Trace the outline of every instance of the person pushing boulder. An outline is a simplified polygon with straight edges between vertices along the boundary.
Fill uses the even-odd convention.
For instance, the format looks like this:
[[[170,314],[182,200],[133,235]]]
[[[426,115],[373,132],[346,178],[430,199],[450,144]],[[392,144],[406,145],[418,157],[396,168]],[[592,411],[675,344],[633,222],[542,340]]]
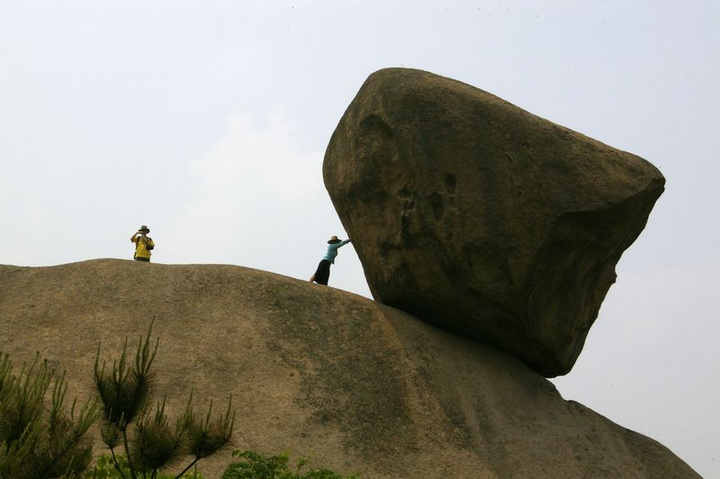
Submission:
[[[343,240],[338,239],[338,237],[333,235],[328,242],[327,252],[326,253],[320,262],[315,273],[310,277],[309,281],[324,285],[328,285],[330,273],[330,268],[338,254],[338,249],[343,246],[351,242],[351,239]]]

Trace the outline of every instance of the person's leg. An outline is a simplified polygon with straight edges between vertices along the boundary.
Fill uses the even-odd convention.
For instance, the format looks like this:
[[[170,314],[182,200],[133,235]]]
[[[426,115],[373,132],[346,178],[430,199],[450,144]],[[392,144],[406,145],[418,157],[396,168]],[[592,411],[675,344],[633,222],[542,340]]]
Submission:
[[[328,285],[330,272],[328,266],[327,273],[323,277],[318,279],[317,282],[319,284],[324,285]]]
[[[330,269],[330,261],[326,260],[322,260],[319,264],[317,269],[314,275],[314,281],[319,284],[326,285],[328,284]]]

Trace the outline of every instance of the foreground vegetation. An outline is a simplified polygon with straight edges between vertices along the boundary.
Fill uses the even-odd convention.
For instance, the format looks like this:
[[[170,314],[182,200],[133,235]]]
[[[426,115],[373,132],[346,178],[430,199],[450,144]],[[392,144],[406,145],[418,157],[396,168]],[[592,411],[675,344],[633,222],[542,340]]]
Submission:
[[[24,365],[18,374],[14,374],[14,367],[8,356],[0,352],[0,477],[10,479],[72,477],[87,468],[92,458],[92,446],[86,434],[99,415],[96,401],[91,400],[79,407],[74,400],[68,415],[65,405],[66,382],[64,376],[57,376],[38,355],[29,366]],[[49,407],[45,399],[50,396]]]
[[[230,398],[224,411],[214,416],[212,400],[205,414],[199,415],[194,409],[192,391],[182,415],[171,422],[165,413],[166,397],[151,406],[154,378],[151,367],[159,346],[159,340],[151,341],[152,322],[146,336],[140,339],[133,361],[128,363],[127,338],[120,356],[108,367],[101,359],[99,345],[92,376],[99,396],[79,405],[74,400],[68,409],[65,402],[67,383],[64,374],[59,375],[37,356],[29,366],[23,365],[17,374],[9,357],[0,351],[0,479],[45,479],[60,478],[135,479],[204,478],[196,469],[199,461],[216,453],[231,441],[235,415]],[[239,460],[230,464],[222,479],[343,479],[340,475],[326,469],[309,468],[307,459],[299,459],[291,470],[288,454],[266,455],[251,451],[235,451],[232,456]],[[88,436],[88,430],[99,418],[102,422],[101,439],[111,453],[102,455],[92,468],[92,441]],[[164,472],[186,455],[192,459],[175,475]]]
[[[272,456],[260,454],[253,451],[233,451],[233,457],[239,457],[239,461],[229,465],[221,479],[344,479],[342,476],[328,469],[317,469],[311,468],[306,471],[303,470],[310,464],[307,460],[302,458],[297,461],[293,470],[289,465],[289,457],[287,453]],[[347,476],[347,479],[356,479],[357,475]]]
[[[180,477],[192,468],[201,459],[211,456],[230,441],[234,425],[234,415],[230,398],[225,412],[213,418],[212,413],[213,406],[211,401],[206,415],[198,416],[194,410],[191,393],[183,414],[171,424],[165,412],[166,398],[156,403],[154,408],[149,407],[153,378],[151,367],[158,349],[159,341],[151,342],[152,323],[147,335],[138,344],[133,365],[129,366],[127,362],[127,339],[119,359],[114,361],[111,369],[107,369],[105,362],[100,362],[100,347],[94,365],[94,382],[100,398],[103,423],[101,438],[109,449],[116,470],[122,471],[116,452],[119,447],[123,449],[131,479],[143,476],[157,477],[159,471],[176,462],[179,458],[189,454],[192,458],[191,462],[174,477]]]

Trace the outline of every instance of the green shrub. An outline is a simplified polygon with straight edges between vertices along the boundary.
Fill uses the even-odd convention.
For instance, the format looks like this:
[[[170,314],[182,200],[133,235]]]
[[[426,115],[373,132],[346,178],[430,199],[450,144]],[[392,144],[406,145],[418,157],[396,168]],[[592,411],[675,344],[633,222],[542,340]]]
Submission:
[[[131,477],[131,472],[128,465],[127,458],[123,455],[117,455],[114,460],[110,454],[103,454],[97,460],[94,468],[83,475],[83,479],[119,479]],[[199,472],[189,472],[181,476],[181,479],[204,479],[203,475]],[[157,479],[172,479],[176,476],[159,473],[154,477]],[[119,464],[119,470],[115,465],[115,460]]]
[[[120,356],[109,369],[100,359],[100,346],[95,360],[93,377],[100,401],[90,400],[79,408],[75,400],[67,412],[65,405],[66,381],[64,375],[58,376],[37,355],[30,366],[23,366],[19,374],[13,374],[13,366],[8,356],[0,352],[0,479],[51,479],[55,478],[132,479],[149,477],[159,479],[203,479],[202,474],[196,471],[196,462],[215,453],[230,441],[234,425],[234,415],[231,398],[225,411],[213,417],[213,402],[201,417],[194,411],[192,393],[181,417],[171,425],[165,413],[166,398],[149,407],[154,378],[151,369],[160,341],[150,342],[152,321],[147,335],[140,339],[133,364],[128,364],[127,339]],[[308,468],[308,461],[301,458],[291,470],[287,453],[272,456],[250,451],[234,451],[232,456],[240,459],[227,467],[222,479],[344,479],[341,475],[327,469]],[[92,443],[85,433],[98,418],[102,416],[101,438],[111,452],[99,457],[92,469],[87,470],[92,458]],[[177,476],[158,472],[186,453],[192,457],[191,461]]]
[[[310,469],[306,472],[301,471],[310,463],[304,458],[299,459],[296,463],[294,472],[289,466],[289,455],[285,453],[271,456],[247,450],[243,451],[235,450],[232,457],[237,457],[241,460],[230,464],[223,474],[222,479],[344,479],[341,475],[327,469]],[[345,479],[357,479],[358,476],[352,475]]]
[[[86,469],[92,458],[92,446],[85,434],[99,416],[95,401],[87,401],[79,410],[74,400],[68,414],[65,407],[65,397],[67,385],[64,375],[57,376],[38,355],[28,368],[25,364],[18,375],[13,374],[13,366],[8,356],[0,352],[0,478],[25,479],[42,479],[62,477],[73,477]],[[50,394],[49,405],[45,402]]]
[[[231,398],[224,414],[212,417],[212,401],[205,416],[198,416],[193,409],[191,394],[182,416],[171,425],[165,413],[165,398],[152,409],[149,404],[154,378],[151,369],[160,340],[151,343],[152,321],[147,336],[139,342],[133,366],[127,364],[127,339],[119,359],[114,361],[111,369],[106,368],[105,362],[100,363],[100,350],[99,346],[94,367],[94,380],[100,399],[104,424],[101,435],[104,443],[109,448],[113,466],[122,476],[136,479],[139,475],[157,477],[158,472],[186,454],[191,454],[193,459],[176,477],[180,477],[196,465],[198,461],[213,454],[230,441],[234,424]],[[127,465],[120,464],[116,450],[122,446]],[[130,476],[123,475],[126,469]]]

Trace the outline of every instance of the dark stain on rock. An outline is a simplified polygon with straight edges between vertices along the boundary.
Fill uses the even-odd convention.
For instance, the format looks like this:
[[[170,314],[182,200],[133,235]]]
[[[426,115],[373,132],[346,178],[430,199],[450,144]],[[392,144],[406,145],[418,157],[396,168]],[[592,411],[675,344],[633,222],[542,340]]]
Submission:
[[[446,173],[444,177],[444,181],[447,193],[451,195],[455,193],[457,185],[457,180],[455,174],[451,173]]]
[[[442,196],[438,192],[434,192],[429,195],[428,199],[435,219],[437,221],[441,221],[444,217],[444,204]]]

